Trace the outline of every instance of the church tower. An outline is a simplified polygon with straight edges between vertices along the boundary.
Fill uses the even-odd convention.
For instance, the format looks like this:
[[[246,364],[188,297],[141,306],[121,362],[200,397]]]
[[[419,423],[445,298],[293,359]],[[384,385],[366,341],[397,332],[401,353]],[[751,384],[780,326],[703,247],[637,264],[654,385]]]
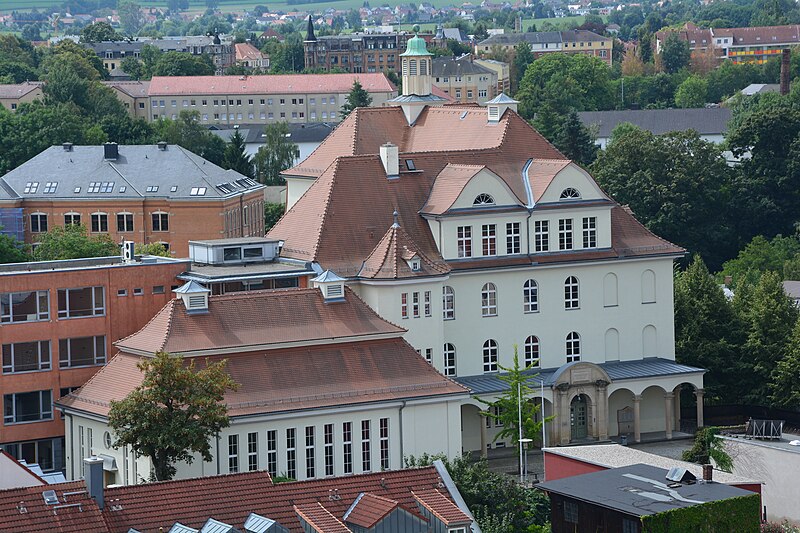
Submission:
[[[402,107],[409,125],[413,125],[416,120],[426,105],[442,105],[446,100],[432,93],[432,61],[433,55],[427,49],[425,40],[418,35],[419,26],[414,27],[415,36],[408,40],[406,52],[400,54],[402,81],[402,94],[388,102],[398,104]]]
[[[308,68],[315,68],[317,65],[317,39],[314,32],[314,27],[311,14],[309,15],[307,25],[307,34],[306,38],[303,42],[304,49],[305,67]]]

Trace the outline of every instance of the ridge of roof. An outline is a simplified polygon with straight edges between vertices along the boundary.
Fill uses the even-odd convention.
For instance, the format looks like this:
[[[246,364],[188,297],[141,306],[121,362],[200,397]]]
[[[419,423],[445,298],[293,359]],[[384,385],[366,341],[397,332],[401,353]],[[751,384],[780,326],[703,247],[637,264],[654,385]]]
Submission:
[[[302,506],[293,505],[294,511],[306,522],[317,531],[321,533],[351,533],[351,530],[318,501],[313,504],[309,504]]]
[[[329,212],[330,204],[336,180],[338,168],[340,163],[340,159],[336,158],[327,171],[330,170],[331,177],[329,181],[328,189],[324,199],[324,205],[320,219],[320,222],[316,237],[316,241],[313,250],[312,257],[316,257],[318,252],[323,231],[326,225],[325,223]]]
[[[128,340],[136,336],[141,332],[147,329],[158,327],[157,322],[162,319],[162,315],[166,314],[167,316],[162,338],[158,348],[155,352],[163,351],[170,333],[172,327],[174,314],[174,309],[179,297],[174,297],[167,302],[163,308],[159,311],[139,330],[112,343],[113,345],[118,347]],[[97,374],[96,372],[90,380],[94,378]],[[161,334],[157,336],[161,339]]]

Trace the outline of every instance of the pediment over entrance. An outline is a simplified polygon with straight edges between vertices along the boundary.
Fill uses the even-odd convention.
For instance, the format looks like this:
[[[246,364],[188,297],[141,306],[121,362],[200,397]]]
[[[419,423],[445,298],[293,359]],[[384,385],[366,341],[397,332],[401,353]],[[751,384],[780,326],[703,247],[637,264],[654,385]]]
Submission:
[[[600,385],[598,382],[605,382],[604,385],[608,385],[612,381],[606,371],[596,364],[588,362],[575,362],[568,363],[560,367],[551,378],[553,385],[556,389],[566,389],[572,386],[593,384]]]

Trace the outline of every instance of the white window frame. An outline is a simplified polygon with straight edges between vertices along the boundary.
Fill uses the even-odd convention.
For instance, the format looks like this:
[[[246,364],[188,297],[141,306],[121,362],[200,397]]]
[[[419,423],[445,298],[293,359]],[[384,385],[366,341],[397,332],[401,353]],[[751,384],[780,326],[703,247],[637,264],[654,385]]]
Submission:
[[[481,293],[481,311],[482,317],[493,317],[498,315],[497,288],[495,284],[491,282],[487,282],[482,286]]]
[[[459,226],[457,229],[457,254],[458,258],[470,258],[473,256],[472,245],[472,226]]]
[[[509,255],[519,254],[521,252],[520,233],[520,222],[511,222],[506,224],[506,254]]]
[[[593,217],[583,217],[582,223],[583,229],[583,248],[590,249],[597,248],[597,217],[591,216]]]
[[[540,358],[540,342],[538,337],[534,335],[530,335],[525,339],[524,346],[524,358],[525,366],[537,367],[541,367]]]
[[[534,221],[534,234],[535,252],[549,252],[549,220],[541,220],[539,221]]]
[[[535,313],[539,312],[538,291],[538,283],[533,279],[527,279],[523,286],[523,295],[524,313]]]
[[[454,344],[450,343],[445,343],[443,347],[443,354],[444,362],[443,371],[444,375],[449,377],[456,376],[456,348]]]
[[[566,310],[580,309],[579,288],[579,281],[577,277],[573,276],[570,276],[565,279],[564,286],[564,306]]]
[[[239,460],[238,451],[239,445],[238,438],[238,434],[230,434],[228,437],[228,473],[235,473],[239,472]]]
[[[489,339],[484,342],[482,351],[483,355],[483,367],[484,373],[492,373],[498,371],[499,347],[497,342],[493,339]]]
[[[443,320],[455,320],[455,291],[453,287],[449,286],[443,286]]]
[[[576,362],[581,360],[580,336],[577,332],[573,331],[567,334],[565,342],[565,353],[567,362]]]
[[[482,240],[481,238],[482,246],[482,256],[489,257],[497,256],[497,231],[496,224],[483,224],[481,230]]]
[[[574,248],[573,231],[573,219],[569,218],[567,219],[559,219],[559,250],[571,250]]]

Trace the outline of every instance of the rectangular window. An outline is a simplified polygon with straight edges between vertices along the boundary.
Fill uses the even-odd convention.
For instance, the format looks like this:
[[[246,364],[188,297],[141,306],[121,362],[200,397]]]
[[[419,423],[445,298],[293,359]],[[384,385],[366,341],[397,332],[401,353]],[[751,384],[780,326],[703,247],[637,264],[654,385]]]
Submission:
[[[432,348],[425,348],[425,357],[426,361],[430,364],[432,364]]]
[[[343,470],[345,474],[349,474],[353,473],[353,461],[352,438],[352,422],[343,422]]]
[[[482,250],[483,256],[493,256],[497,255],[496,236],[496,224],[488,224],[486,225],[482,225]]]
[[[248,471],[254,471],[258,470],[258,432],[249,432],[248,435]]]
[[[51,368],[50,342],[46,340],[2,345],[2,370],[3,374],[47,370]]]
[[[103,233],[108,232],[108,215],[103,213],[96,213],[91,215],[91,231],[97,233]]]
[[[50,390],[44,390],[22,393],[8,394],[4,395],[4,423],[7,424],[42,421],[52,419],[52,394]]]
[[[105,336],[91,336],[87,337],[78,337],[59,340],[59,368],[68,368],[97,365],[105,364],[106,360],[106,340]]]
[[[58,289],[58,318],[72,318],[105,315],[104,294],[104,287],[99,287],[93,287],[69,289]]]
[[[409,316],[408,309],[408,293],[402,293],[401,296],[401,317],[406,320]]]
[[[325,476],[334,476],[334,455],[333,432],[333,424],[324,424],[324,452]]]
[[[270,475],[274,477],[277,476],[277,430],[267,430],[266,434],[267,438],[267,470]]]
[[[568,523],[574,524],[578,524],[578,504],[574,502],[568,501],[564,501],[564,521]]]
[[[424,294],[424,316],[428,317],[432,316],[431,301],[431,291],[425,291]]]
[[[152,219],[153,231],[160,232],[165,232],[169,231],[169,217],[168,213],[152,213]]]
[[[38,213],[30,215],[31,224],[30,227],[32,232],[36,233],[41,232],[48,232],[48,224],[47,215],[42,213]]]
[[[69,213],[64,215],[64,222],[65,226],[70,224],[75,225],[79,225],[81,222],[81,214]]]
[[[458,258],[467,258],[472,257],[472,247],[471,226],[461,226],[457,228],[457,239]]]
[[[583,217],[583,248],[597,248],[597,236],[596,217]]]
[[[287,477],[291,479],[296,479],[296,432],[295,428],[286,428],[286,441],[287,473]]]
[[[419,292],[413,292],[412,295],[412,312],[414,318],[420,318],[420,309]]]
[[[49,291],[44,290],[40,291],[9,293],[0,293],[0,323],[10,323],[44,321],[49,320]]]
[[[573,223],[572,219],[559,219],[559,250],[573,250],[573,231],[572,229]]]
[[[371,472],[371,458],[370,425],[370,420],[362,420],[361,425],[361,438],[362,460],[362,472]]]
[[[520,244],[520,222],[506,223],[506,254],[519,254],[521,249]]]
[[[61,466],[56,464],[54,454],[55,447],[60,447],[62,438],[57,437],[33,441],[20,442],[3,445],[2,448],[10,455],[19,460],[24,460],[29,464],[35,463],[39,465],[44,472],[50,472]]]
[[[228,463],[229,473],[237,473],[239,470],[238,443],[238,435],[234,434],[228,436]]]
[[[126,214],[117,214],[117,232],[134,232],[133,219],[133,214]]]
[[[535,252],[545,252],[549,251],[549,221],[545,220],[541,221],[534,221]]]
[[[447,376],[456,376],[456,354],[453,345],[449,344],[445,345],[444,358],[444,374]]]
[[[306,478],[310,479],[315,477],[315,426],[307,426],[305,429],[305,445],[306,467]]]
[[[380,456],[380,466],[382,470],[387,470],[390,468],[389,447],[389,418],[382,418],[379,420]]]

